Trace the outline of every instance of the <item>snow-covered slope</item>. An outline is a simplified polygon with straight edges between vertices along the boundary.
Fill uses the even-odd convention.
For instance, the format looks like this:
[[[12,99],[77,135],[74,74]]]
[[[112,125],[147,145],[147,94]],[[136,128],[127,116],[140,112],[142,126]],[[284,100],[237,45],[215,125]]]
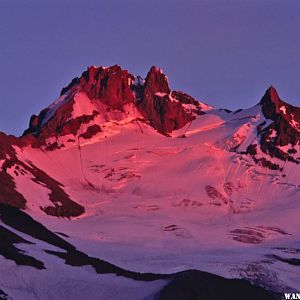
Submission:
[[[169,274],[191,269],[197,269],[229,278],[244,278],[275,293],[300,289],[299,255],[300,251],[299,191],[299,137],[300,109],[283,102],[273,87],[268,89],[260,102],[252,108],[237,111],[219,110],[196,100],[184,93],[171,90],[166,76],[156,67],[152,67],[144,81],[117,66],[108,68],[90,68],[63,90],[60,98],[36,116],[32,115],[29,127],[20,138],[0,134],[0,202],[19,207],[53,232],[60,232],[73,247],[93,258],[101,258],[123,269],[142,273]],[[63,267],[59,265],[61,258],[52,257],[41,251],[45,245],[28,238],[28,231],[20,236],[37,244],[28,246],[24,241],[17,240],[18,247],[42,262],[49,273],[26,266],[15,266],[14,262],[0,257],[1,268],[15,275],[9,277],[0,275],[0,289],[15,299],[22,299],[22,292],[26,293],[26,299],[38,299],[47,294],[50,299],[82,299],[88,290],[90,299],[152,299],[171,280],[165,277],[143,282],[108,274],[97,276],[87,267]],[[64,272],[66,279],[54,275],[57,271]],[[59,292],[52,291],[59,281]],[[66,294],[65,289],[74,289],[72,294]],[[72,278],[80,284],[71,284]],[[15,288],[10,281],[18,282]],[[99,292],[106,296],[98,298]],[[35,285],[30,285],[38,277]]]

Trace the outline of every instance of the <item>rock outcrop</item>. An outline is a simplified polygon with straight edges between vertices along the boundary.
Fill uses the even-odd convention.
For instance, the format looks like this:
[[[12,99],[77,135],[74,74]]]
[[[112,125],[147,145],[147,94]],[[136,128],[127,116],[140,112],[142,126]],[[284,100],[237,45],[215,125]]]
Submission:
[[[291,105],[285,102],[280,99],[277,92],[274,87],[270,87],[266,92],[260,102],[262,112],[266,119],[272,122],[268,125],[266,123],[260,124],[257,131],[260,138],[260,143],[262,151],[268,154],[272,157],[278,158],[282,160],[289,160],[298,163],[298,160],[294,157],[298,150],[296,148],[300,141],[300,108]]]
[[[89,67],[87,71],[84,72],[79,80],[79,90],[85,92],[90,99],[96,99],[114,109],[123,110],[125,104],[134,103],[134,95],[131,86],[134,81],[135,77],[126,70],[122,70],[120,66],[116,65],[108,68],[98,67],[100,68],[93,67]]]
[[[0,133],[0,203],[8,204],[18,208],[25,209],[27,202],[23,195],[18,190],[14,178],[16,176],[23,176],[26,174],[30,177],[33,182],[49,189],[49,199],[53,204],[53,206],[41,207],[41,210],[45,211],[45,214],[62,217],[74,217],[80,215],[84,212],[84,208],[72,200],[64,190],[63,185],[48,175],[43,171],[28,161],[26,162],[19,160],[15,147],[22,147],[23,141],[12,136],[8,136],[3,133]]]
[[[149,72],[145,80],[144,86],[143,86],[141,99],[139,103],[139,109],[145,119],[149,121],[150,125],[155,128],[159,132],[166,135],[173,131],[182,127],[195,118],[193,114],[186,111],[181,102],[177,99],[172,97],[170,88],[168,82],[167,77],[163,74],[161,70],[156,67],[152,67]],[[181,97],[177,94],[182,100],[185,97]]]
[[[96,109],[91,114],[77,117],[73,116],[73,106],[76,105],[76,95],[83,92],[96,106],[100,103],[106,106],[106,111],[115,110],[128,114],[127,105],[134,105],[144,118],[144,121],[148,123],[160,133],[166,135],[173,131],[182,127],[187,123],[194,119],[196,115],[202,114],[200,103],[190,96],[182,92],[171,91],[167,78],[157,66],[151,68],[145,80],[138,76],[136,77],[126,70],[122,70],[120,66],[116,65],[111,67],[90,67],[78,78],[74,78],[68,86],[62,89],[60,98],[54,103],[47,108],[43,109],[38,116],[34,115],[30,118],[29,127],[24,133],[23,136],[32,135],[39,138],[38,144],[44,143],[47,137],[56,137],[71,134],[76,135],[81,125],[91,122],[101,112]]]

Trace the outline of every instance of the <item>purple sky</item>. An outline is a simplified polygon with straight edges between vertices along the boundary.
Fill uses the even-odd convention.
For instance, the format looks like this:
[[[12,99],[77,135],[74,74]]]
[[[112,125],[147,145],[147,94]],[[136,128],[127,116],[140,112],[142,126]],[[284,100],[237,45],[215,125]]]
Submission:
[[[68,84],[72,78],[79,75],[89,65],[109,65],[118,64],[132,73],[145,76],[151,65],[156,65],[162,68],[168,76],[173,89],[180,89],[205,102],[220,107],[235,109],[254,105],[259,101],[267,87],[272,84],[276,87],[281,97],[289,102],[299,106],[300,92],[300,1],[286,1],[242,0],[238,1],[162,0],[153,1],[133,0],[80,1],[0,0],[0,80],[1,96],[0,131],[19,135],[27,126],[31,113],[37,113],[57,98],[62,87]]]

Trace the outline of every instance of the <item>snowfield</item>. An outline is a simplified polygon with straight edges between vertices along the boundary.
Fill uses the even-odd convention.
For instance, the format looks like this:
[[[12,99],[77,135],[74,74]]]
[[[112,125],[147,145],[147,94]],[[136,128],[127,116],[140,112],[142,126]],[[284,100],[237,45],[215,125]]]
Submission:
[[[286,145],[275,144],[283,126],[295,126],[294,114],[290,125],[277,125],[283,118],[268,117],[262,104],[234,112],[216,109],[202,103],[196,105],[186,94],[181,93],[183,104],[166,89],[153,89],[154,101],[163,101],[164,105],[180,109],[185,125],[169,132],[161,132],[152,125],[159,121],[151,111],[154,120],[147,120],[137,101],[149,95],[134,95],[135,102],[122,104],[122,109],[112,109],[106,104],[91,98],[86,92],[74,90],[65,93],[39,117],[35,116],[31,123],[32,136],[40,134],[37,145],[32,142],[23,144],[13,143],[9,153],[0,154],[0,174],[8,183],[7,188],[26,199],[23,211],[0,204],[0,299],[148,299],[187,299],[191,295],[197,295],[199,299],[267,299],[280,299],[284,292],[300,291],[300,220],[299,143],[292,137],[280,136]],[[159,69],[153,69],[147,80],[135,79],[126,73],[122,79],[126,84],[134,83],[136,89],[148,89],[150,77],[164,76]],[[63,124],[66,128],[61,134],[52,135],[53,131],[60,129],[62,116],[67,118]],[[290,107],[281,105],[278,113],[288,117]],[[94,72],[110,72],[110,68],[88,69],[94,77]],[[162,77],[160,85],[167,84],[167,78]],[[223,278],[247,279],[247,281],[227,280]],[[96,84],[88,91],[101,90]],[[271,87],[269,93],[278,103],[274,93]],[[117,67],[111,67],[115,77]],[[171,111],[170,126],[174,126]],[[272,292],[271,296],[259,288]],[[231,298],[230,290],[237,292]],[[165,112],[163,107],[159,107],[159,112]],[[218,292],[214,297],[210,291]],[[63,217],[67,210],[70,215]]]
[[[272,255],[288,257],[299,257],[298,251],[294,254],[286,253],[289,249],[299,249],[299,188],[294,174],[299,171],[298,165],[278,161],[284,168],[283,172],[270,170],[253,164],[249,157],[228,151],[223,140],[230,141],[230,137],[241,137],[244,143],[255,138],[251,130],[244,130],[244,118],[248,118],[249,124],[258,122],[255,109],[244,116],[236,116],[228,121],[220,112],[212,111],[184,130],[186,138],[180,138],[182,132],[174,133],[174,137],[168,138],[157,133],[150,127],[142,123],[105,124],[106,131],[88,140],[80,140],[65,148],[50,152],[28,147],[18,151],[18,158],[25,162],[29,161],[64,185],[64,189],[72,199],[85,207],[85,214],[71,220],[45,216],[39,207],[50,204],[47,188],[30,180],[30,176],[15,176],[17,188],[28,201],[27,212],[54,231],[65,233],[76,247],[92,256],[99,257],[126,269],[141,272],[171,273],[191,269],[197,269],[228,277],[242,277],[255,281],[259,279],[264,286],[281,291],[300,287],[300,273],[297,267],[274,259]],[[115,286],[124,285],[130,294],[130,284],[122,282],[117,284],[107,275],[103,280],[105,288],[90,289],[93,280],[86,279],[88,275],[81,274],[89,283],[90,294],[105,290],[112,291],[105,285]],[[54,283],[60,281],[62,289],[71,283],[55,278]],[[5,288],[8,293],[19,299],[13,290]],[[32,288],[43,295],[45,289]],[[5,264],[6,268],[13,269],[12,262]],[[46,293],[51,294],[51,279]],[[6,279],[0,286],[6,286],[10,279]],[[63,277],[70,272],[66,266]],[[70,298],[77,299],[75,291]],[[142,299],[143,295],[136,295],[136,299]],[[84,269],[86,274],[92,270]],[[80,290],[80,284],[75,286]]]

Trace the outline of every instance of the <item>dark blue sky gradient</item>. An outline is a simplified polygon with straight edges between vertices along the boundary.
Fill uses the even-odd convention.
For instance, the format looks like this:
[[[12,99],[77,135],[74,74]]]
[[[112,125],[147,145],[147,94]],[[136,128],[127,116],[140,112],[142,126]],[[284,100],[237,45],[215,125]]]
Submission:
[[[109,65],[118,64],[133,73],[145,76],[151,65],[156,65],[162,68],[169,78],[172,88],[182,90],[201,100],[213,105],[233,109],[251,106],[259,101],[267,87],[272,84],[276,87],[281,97],[289,102],[300,106],[300,1],[252,0],[229,1],[171,0],[109,0],[105,1],[27,0],[0,0],[0,86],[1,90],[0,131],[19,135],[26,128],[31,114],[37,113],[57,98],[62,87],[68,84],[73,77],[80,75],[88,65]]]

